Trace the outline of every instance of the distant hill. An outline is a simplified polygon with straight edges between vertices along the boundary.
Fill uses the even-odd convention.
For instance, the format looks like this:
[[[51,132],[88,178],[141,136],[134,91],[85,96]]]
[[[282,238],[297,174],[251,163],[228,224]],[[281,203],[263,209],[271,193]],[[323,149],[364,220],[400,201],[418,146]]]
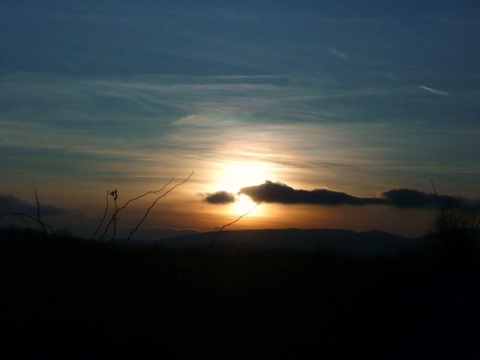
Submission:
[[[215,241],[215,246],[228,247],[257,248],[272,249],[276,248],[293,249],[304,251],[314,251],[320,249],[327,249],[361,255],[384,255],[393,254],[402,250],[416,248],[424,244],[424,238],[408,238],[381,231],[355,232],[348,230],[328,229],[269,229],[265,230],[252,230],[222,231]],[[205,232],[201,233],[177,236],[166,239],[162,239],[148,243],[170,248],[203,247],[211,244],[218,232]]]
[[[141,241],[154,241],[158,240],[186,235],[196,234],[201,233],[197,230],[191,229],[184,229],[162,228],[139,228],[132,237],[132,241],[135,241],[137,239],[141,239]],[[130,233],[132,229],[128,228],[129,229],[122,229],[118,230],[118,239],[123,239],[127,238]]]

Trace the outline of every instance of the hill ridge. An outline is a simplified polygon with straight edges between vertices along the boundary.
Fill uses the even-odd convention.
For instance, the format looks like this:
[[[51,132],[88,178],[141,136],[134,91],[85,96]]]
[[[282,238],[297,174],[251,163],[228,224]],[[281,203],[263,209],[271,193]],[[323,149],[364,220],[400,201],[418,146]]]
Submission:
[[[279,248],[306,251],[313,251],[324,248],[362,255],[381,255],[392,254],[407,248],[417,247],[423,243],[423,238],[409,238],[378,230],[373,230],[362,232],[345,229],[313,229],[287,228],[283,229],[261,229],[223,230],[216,239],[214,246],[238,246],[254,248]],[[181,235],[155,241],[149,243],[161,246],[174,248],[201,247],[212,244],[219,231],[210,231],[196,234]]]

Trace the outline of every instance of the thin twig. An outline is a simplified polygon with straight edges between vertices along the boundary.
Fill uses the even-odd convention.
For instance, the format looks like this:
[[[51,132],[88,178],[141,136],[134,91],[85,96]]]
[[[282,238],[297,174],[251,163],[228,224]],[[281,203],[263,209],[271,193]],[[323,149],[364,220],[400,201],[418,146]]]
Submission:
[[[114,211],[110,220],[99,239],[100,241],[103,240],[103,239],[107,232],[112,222],[116,222],[116,215],[118,211],[116,205],[116,199],[118,195],[118,193],[116,189],[115,190],[107,192],[107,197],[110,196],[112,196],[114,200],[115,206],[115,211]]]
[[[24,216],[27,216],[28,218],[28,215],[21,214],[17,213],[7,204],[2,201],[1,200],[1,204],[9,210],[11,215],[12,214],[15,214],[15,216],[19,216],[20,218],[24,223],[29,230],[31,230],[31,228],[29,224],[25,219]],[[9,214],[7,214],[3,216],[8,216]],[[3,217],[2,215],[1,217]]]
[[[437,199],[438,204],[441,212],[443,214],[445,210],[442,202],[440,196],[439,196],[434,184],[433,180],[431,178],[431,184],[435,195]]]
[[[37,216],[38,222],[41,226],[45,235],[49,235],[48,234],[45,224],[42,221],[40,215],[40,204],[39,202],[36,187],[35,190],[35,195],[37,207]]]
[[[158,193],[162,191],[169,185],[173,182],[174,178],[173,177],[166,183],[165,183],[161,189],[153,191],[149,191],[143,194],[129,200],[122,206],[115,210],[110,220],[106,226],[104,231],[100,237],[99,241],[103,240],[103,239],[111,225],[115,220],[116,222],[116,217],[120,211],[124,209],[131,202],[139,199],[147,195],[152,194]],[[111,194],[115,192],[117,190],[115,190],[111,192],[106,193],[111,195]]]
[[[166,184],[164,184],[162,188],[158,190],[153,191],[149,191],[143,194],[129,200],[121,207],[117,210],[119,211],[123,209],[131,202],[139,199],[147,195],[152,194],[158,193],[162,191],[175,180],[173,176]]]
[[[117,202],[117,198],[118,194],[116,188],[113,193],[111,193],[114,199],[115,210],[113,214],[113,229],[112,242],[116,240],[115,239],[117,228],[116,223],[117,225],[117,217],[118,211]]]
[[[101,227],[106,217],[108,210],[109,203],[108,199],[109,201],[108,195],[109,197],[109,191],[107,191],[106,196],[106,205],[104,214],[102,219],[101,219],[99,224],[91,238],[91,240],[95,240],[94,239],[97,233]]]
[[[13,213],[9,213],[1,215],[0,214],[0,219],[12,216],[16,216],[21,218],[26,222],[24,218],[27,218],[35,222],[40,225],[41,224],[37,221],[39,220],[33,216],[26,214],[22,213],[12,212]],[[53,234],[55,232],[52,227],[47,224],[42,224],[46,227],[44,228],[48,228]],[[27,224],[28,228],[31,229],[29,225],[28,227],[28,222]]]
[[[212,240],[211,243],[213,245],[215,241],[223,230],[227,227],[234,224],[246,216],[258,206],[264,202],[266,200],[264,199],[255,204],[246,212],[240,216],[235,220],[227,224],[222,226],[216,234]]]
[[[133,230],[130,233],[125,241],[126,244],[130,239],[132,235],[136,232],[148,215],[150,211],[160,199],[164,197],[169,193],[175,189],[177,187],[182,185],[188,181],[194,173],[194,171],[192,171],[188,177],[184,180],[182,182],[178,183],[168,190],[163,194],[156,198],[156,199],[152,204],[147,210],[143,217]]]

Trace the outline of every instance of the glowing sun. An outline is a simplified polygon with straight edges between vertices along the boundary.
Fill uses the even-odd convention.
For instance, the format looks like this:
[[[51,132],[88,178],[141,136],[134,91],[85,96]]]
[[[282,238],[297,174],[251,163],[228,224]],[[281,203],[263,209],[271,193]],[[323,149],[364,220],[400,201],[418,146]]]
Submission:
[[[261,208],[258,206],[256,206],[256,203],[250,199],[251,198],[243,194],[239,194],[241,195],[237,195],[236,201],[231,205],[231,212],[238,215],[246,214],[248,212],[249,216],[253,215],[257,215],[261,214]]]
[[[238,194],[239,190],[244,187],[263,184],[267,180],[271,178],[272,173],[268,163],[256,162],[233,162],[222,164],[221,170],[219,170],[218,182],[215,188],[235,194],[236,200],[230,207],[232,213],[240,215],[244,214],[250,210],[249,215],[261,215],[261,206],[258,206],[252,209],[256,203],[247,196],[242,194]]]

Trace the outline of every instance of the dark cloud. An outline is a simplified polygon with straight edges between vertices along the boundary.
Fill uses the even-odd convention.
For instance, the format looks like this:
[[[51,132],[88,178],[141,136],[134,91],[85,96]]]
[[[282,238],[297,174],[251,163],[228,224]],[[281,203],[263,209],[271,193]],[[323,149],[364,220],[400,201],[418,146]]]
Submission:
[[[205,199],[206,202],[213,204],[226,204],[233,203],[235,200],[235,195],[231,193],[224,191],[219,191],[212,194],[208,194],[208,195]]]
[[[8,213],[12,212],[17,213],[27,214],[29,215],[36,214],[37,210],[37,204],[28,203],[12,195],[0,195],[0,209],[1,213]],[[69,214],[72,212],[69,210],[60,208],[52,205],[47,204],[43,205],[40,201],[40,207],[41,215],[46,216],[57,216],[62,215]]]
[[[388,204],[403,208],[419,208],[437,206],[441,205],[444,206],[455,206],[467,203],[467,200],[462,198],[445,195],[437,195],[433,193],[428,193],[406,188],[400,189],[393,189],[382,193],[382,197],[386,202]]]
[[[266,181],[264,184],[255,186],[245,187],[241,189],[239,193],[244,194],[252,198],[252,200],[258,202],[263,200],[268,203],[297,204],[337,205],[345,204],[352,205],[364,205],[381,203],[381,199],[371,198],[361,198],[349,195],[345,193],[333,191],[325,189],[317,189],[309,191],[308,190],[294,189],[285,184]]]
[[[355,205],[359,206],[366,205],[389,205],[401,208],[422,208],[440,206],[451,206],[467,204],[467,200],[462,198],[445,195],[438,195],[406,188],[398,189],[394,189],[383,192],[379,198],[373,198],[357,197],[341,192],[324,189],[305,190],[299,189],[295,189],[285,184],[266,181],[264,184],[242,188],[239,193],[247,195],[257,202],[262,201],[269,203],[294,204],[337,205]]]

